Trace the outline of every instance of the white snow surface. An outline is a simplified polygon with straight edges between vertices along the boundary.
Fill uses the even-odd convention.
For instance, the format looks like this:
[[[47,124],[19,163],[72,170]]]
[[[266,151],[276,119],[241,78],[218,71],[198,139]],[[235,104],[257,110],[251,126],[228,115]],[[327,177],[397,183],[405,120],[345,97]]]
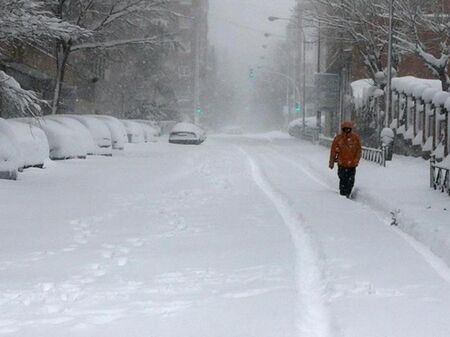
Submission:
[[[26,170],[16,182],[0,181],[0,224],[0,334],[5,336],[36,337],[84,336],[115,337],[123,336],[294,337],[424,337],[447,337],[450,330],[450,225],[448,221],[448,197],[429,188],[429,166],[423,160],[397,157],[385,168],[363,161],[358,169],[354,201],[338,196],[336,172],[328,169],[328,149],[291,138],[279,132],[264,135],[216,136],[200,147],[170,146],[164,139],[157,143],[126,144],[125,151],[116,151],[111,158],[100,157],[48,163],[45,170]],[[392,213],[399,227],[390,226]]]

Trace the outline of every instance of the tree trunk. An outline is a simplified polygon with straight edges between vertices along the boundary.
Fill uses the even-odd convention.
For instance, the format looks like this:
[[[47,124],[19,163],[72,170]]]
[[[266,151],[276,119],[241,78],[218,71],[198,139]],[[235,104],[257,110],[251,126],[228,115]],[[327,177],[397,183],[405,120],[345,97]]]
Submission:
[[[56,74],[54,94],[53,98],[52,107],[52,112],[51,110],[52,115],[56,114],[60,105],[61,97],[61,91],[64,84],[65,72],[67,64],[68,59],[71,51],[70,43],[59,41],[56,50]]]

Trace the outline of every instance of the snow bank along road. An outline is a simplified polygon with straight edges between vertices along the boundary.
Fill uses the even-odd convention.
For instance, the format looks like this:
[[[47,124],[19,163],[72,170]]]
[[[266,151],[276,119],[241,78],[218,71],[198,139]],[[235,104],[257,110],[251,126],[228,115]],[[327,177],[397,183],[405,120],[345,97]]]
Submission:
[[[32,170],[24,173],[18,182],[0,181],[0,336],[172,336],[219,336],[392,337],[448,337],[450,333],[450,287],[448,267],[420,244],[386,224],[382,215],[366,204],[343,199],[336,194],[332,178],[310,168],[321,164],[313,154],[314,148],[289,138],[245,137],[214,137],[200,147],[177,146],[161,143],[134,146],[112,158],[99,158],[52,163],[44,170]]]

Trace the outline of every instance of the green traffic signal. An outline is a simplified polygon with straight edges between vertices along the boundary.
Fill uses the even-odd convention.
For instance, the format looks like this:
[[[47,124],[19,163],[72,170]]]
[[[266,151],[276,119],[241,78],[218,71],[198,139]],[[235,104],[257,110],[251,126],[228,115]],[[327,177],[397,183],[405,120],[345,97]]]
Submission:
[[[296,113],[300,113],[301,112],[301,108],[300,103],[296,103],[295,109]]]
[[[254,79],[255,77],[255,71],[252,67],[249,72],[249,77],[250,79]]]

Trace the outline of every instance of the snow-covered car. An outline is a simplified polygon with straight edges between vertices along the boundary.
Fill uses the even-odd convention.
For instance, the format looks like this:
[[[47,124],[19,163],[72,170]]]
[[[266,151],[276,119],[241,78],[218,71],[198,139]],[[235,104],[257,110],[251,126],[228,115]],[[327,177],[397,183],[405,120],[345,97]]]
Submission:
[[[69,117],[77,120],[85,126],[90,132],[96,146],[94,153],[96,155],[108,156],[112,156],[112,145],[111,134],[107,126],[101,121],[97,118],[91,116],[81,115],[65,115]]]
[[[20,122],[19,120],[11,119],[6,120],[13,132],[17,141],[18,148],[20,152],[19,169],[24,169],[32,167],[43,168],[46,160],[49,159],[49,152],[50,152],[48,140],[43,130],[33,125]]]
[[[16,180],[18,173],[20,158],[20,154],[18,142],[14,133],[9,124],[5,120],[0,118],[0,179]]]
[[[69,117],[65,115],[49,115],[43,119],[50,119],[55,121],[58,123],[62,124],[67,127],[71,130],[70,134],[66,135],[76,140],[77,143],[83,148],[87,155],[91,155],[95,154],[96,150],[96,146],[93,138],[90,132],[82,123],[75,119]]]
[[[127,133],[128,143],[132,143],[136,144],[139,143],[143,143],[145,140],[145,133],[143,128],[142,125],[136,122],[128,120],[122,120],[122,122],[125,127]]]
[[[169,142],[175,144],[189,144],[198,145],[202,143],[206,140],[206,135],[205,131],[198,126],[194,124],[188,123],[182,122],[184,123],[179,123],[175,125],[170,133],[169,138]]]
[[[92,115],[96,118],[103,122],[110,131],[112,144],[112,148],[116,150],[123,150],[125,145],[127,142],[127,133],[125,128],[123,124],[120,120],[111,116],[103,115]]]
[[[53,160],[61,160],[79,158],[86,158],[87,154],[85,148],[79,143],[77,138],[73,137],[74,131],[65,125],[49,118],[38,119],[32,118],[20,118],[18,121],[41,128],[44,132],[47,138],[49,146],[49,157]]]

